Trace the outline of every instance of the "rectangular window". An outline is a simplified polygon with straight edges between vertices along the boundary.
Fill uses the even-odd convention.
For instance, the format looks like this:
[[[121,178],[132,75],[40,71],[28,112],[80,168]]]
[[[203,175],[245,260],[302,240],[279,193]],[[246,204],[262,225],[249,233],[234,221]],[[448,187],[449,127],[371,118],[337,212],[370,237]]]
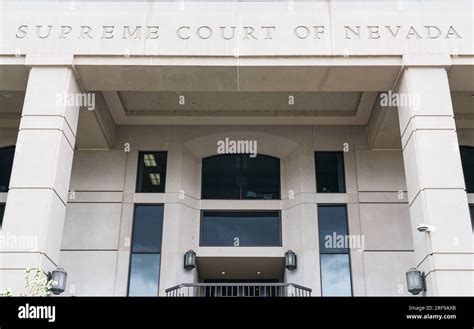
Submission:
[[[202,162],[202,199],[256,199],[265,200],[280,199],[280,159],[265,155],[259,155],[253,158],[248,155],[238,154],[223,154],[204,158]]]
[[[138,173],[136,191],[138,193],[165,193],[165,190],[167,159],[167,152],[139,152]]]
[[[342,205],[333,205],[329,206],[318,206],[318,220],[321,274],[322,296],[352,296],[349,247],[346,242],[348,234],[347,213],[346,207]]]
[[[315,152],[316,177],[317,187],[317,193],[345,193],[344,159],[343,152]]]
[[[239,212],[205,211],[202,213],[201,230],[201,246],[281,246],[281,226],[280,213],[277,211],[245,211]]]
[[[160,267],[163,218],[163,205],[138,205],[135,207],[134,218],[132,240],[130,264],[130,274],[128,292],[128,296],[157,296],[158,294]]]
[[[202,164],[202,199],[241,199],[241,193],[240,174],[241,170],[241,156],[236,155],[234,156],[215,156],[203,159]]]
[[[4,214],[5,208],[5,204],[0,204],[0,227],[2,226]]]
[[[242,157],[242,173],[241,177],[242,191],[242,199],[262,199],[267,200],[280,198],[280,163],[279,159],[261,155],[254,158],[250,157]]]
[[[339,236],[348,236],[346,206],[320,206],[318,209],[319,245],[321,253],[349,253],[347,246],[332,243],[336,241]]]
[[[321,274],[322,292],[322,296],[351,296],[351,279],[349,259],[349,254],[320,254],[321,262]]]

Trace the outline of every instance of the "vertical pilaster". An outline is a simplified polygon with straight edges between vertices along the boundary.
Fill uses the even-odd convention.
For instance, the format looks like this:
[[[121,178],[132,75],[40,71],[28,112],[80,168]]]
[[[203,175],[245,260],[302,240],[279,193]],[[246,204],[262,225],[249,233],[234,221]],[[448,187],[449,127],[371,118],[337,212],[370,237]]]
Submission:
[[[0,251],[1,257],[0,272],[2,277],[1,288],[12,288],[21,293],[23,286],[23,269],[30,267],[39,268],[46,272],[56,268],[59,260],[60,250],[76,136],[76,131],[80,106],[70,105],[67,98],[79,94],[80,90],[71,69],[66,67],[34,67],[30,70],[19,130],[2,231],[6,242]]]
[[[159,296],[166,296],[165,290],[181,283],[192,283],[197,282],[197,275],[198,269],[188,270],[184,269],[184,255],[187,250],[194,250],[199,258],[199,230],[200,216],[199,205],[196,201],[199,197],[200,185],[197,180],[191,179],[187,181],[184,177],[185,173],[194,173],[187,177],[198,177],[199,170],[192,155],[187,151],[181,142],[173,142],[168,144],[168,166],[166,186],[166,204],[164,210],[164,217],[161,262]],[[174,140],[178,140],[177,132],[172,134]]]
[[[473,295],[473,263],[472,236],[467,198],[466,194],[447,73],[443,67],[410,67],[405,70],[399,89],[400,103],[398,108],[406,178],[415,252],[416,266],[426,274],[427,288],[426,295]],[[422,223],[434,226],[436,231],[428,232],[418,232],[417,227]]]

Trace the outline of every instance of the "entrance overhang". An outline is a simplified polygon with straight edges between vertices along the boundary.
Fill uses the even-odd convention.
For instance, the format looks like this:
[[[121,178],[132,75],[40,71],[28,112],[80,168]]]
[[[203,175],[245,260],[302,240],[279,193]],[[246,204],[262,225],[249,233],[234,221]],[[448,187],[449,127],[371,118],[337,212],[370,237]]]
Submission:
[[[284,257],[197,257],[197,265],[200,281],[213,280],[277,280],[281,282],[284,276]]]
[[[181,56],[72,56],[15,56],[5,55],[0,57],[0,127],[18,127],[24,93],[27,83],[29,66],[67,65],[72,67],[83,90],[87,92],[101,93],[104,101],[99,112],[91,113],[84,111],[80,118],[79,136],[93,136],[85,140],[78,136],[78,143],[81,148],[106,148],[111,145],[114,125],[166,125],[170,124],[201,125],[309,125],[367,125],[371,119],[378,92],[396,89],[406,65],[435,65],[431,62],[399,56],[345,57],[341,56],[237,57]],[[438,56],[441,64],[447,68],[458,127],[466,128],[474,126],[474,119],[471,112],[474,87],[474,56]],[[95,121],[97,127],[95,134],[81,134],[82,127],[93,127]],[[395,120],[390,118],[379,122],[391,122]]]

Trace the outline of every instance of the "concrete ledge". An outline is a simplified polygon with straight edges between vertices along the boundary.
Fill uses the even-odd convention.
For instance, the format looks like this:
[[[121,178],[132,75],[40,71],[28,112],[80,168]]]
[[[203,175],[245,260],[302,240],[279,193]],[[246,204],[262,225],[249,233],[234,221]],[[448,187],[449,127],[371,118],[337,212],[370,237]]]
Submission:
[[[30,54],[26,56],[24,64],[28,66],[73,66],[73,54],[65,55],[38,55]]]
[[[403,59],[402,62],[405,67],[448,67],[452,65],[451,55],[413,55],[403,55]]]
[[[197,256],[200,257],[284,257],[284,251],[283,247],[199,247],[197,251]]]

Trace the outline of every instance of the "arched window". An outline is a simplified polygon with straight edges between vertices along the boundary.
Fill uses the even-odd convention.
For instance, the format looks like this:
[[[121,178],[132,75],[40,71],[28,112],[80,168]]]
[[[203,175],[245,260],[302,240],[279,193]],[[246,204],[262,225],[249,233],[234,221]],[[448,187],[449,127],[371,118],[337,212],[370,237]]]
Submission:
[[[468,146],[460,146],[461,160],[464,174],[466,189],[467,193],[474,193],[474,147]]]
[[[12,168],[15,149],[15,146],[10,146],[6,147],[0,148],[0,192],[8,192],[9,185]]]
[[[208,157],[203,159],[202,164],[202,199],[280,199],[280,160],[274,157],[263,155],[258,155],[253,158],[246,154],[226,154]]]

